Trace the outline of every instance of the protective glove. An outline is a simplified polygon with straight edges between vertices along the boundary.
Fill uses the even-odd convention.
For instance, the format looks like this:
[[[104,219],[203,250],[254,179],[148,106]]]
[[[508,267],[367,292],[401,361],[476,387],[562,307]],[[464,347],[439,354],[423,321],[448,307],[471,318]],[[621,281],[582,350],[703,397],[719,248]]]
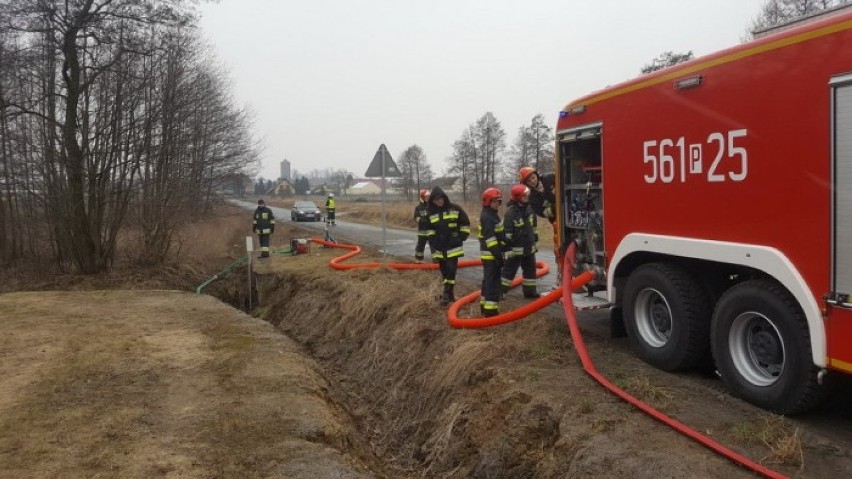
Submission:
[[[491,252],[494,257],[496,265],[501,269],[505,263],[505,258],[503,252],[499,250]]]

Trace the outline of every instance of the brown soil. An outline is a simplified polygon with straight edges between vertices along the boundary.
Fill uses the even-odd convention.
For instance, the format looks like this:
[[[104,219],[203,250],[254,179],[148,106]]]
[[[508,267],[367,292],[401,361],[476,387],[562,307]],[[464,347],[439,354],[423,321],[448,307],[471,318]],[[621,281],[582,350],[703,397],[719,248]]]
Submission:
[[[127,287],[140,280],[146,287],[190,289],[229,262],[245,229],[245,214],[206,224],[208,253],[166,269],[116,272],[102,278],[54,279],[33,284],[19,278],[12,289],[61,287],[78,291],[0,294],[0,317],[6,334],[0,339],[0,477],[463,477],[494,478],[548,477],[747,477],[751,474],[664,427],[604,391],[582,371],[560,309],[552,308],[519,322],[486,330],[455,330],[447,326],[444,310],[437,306],[438,280],[435,272],[395,272],[388,269],[335,272],[326,263],[341,251],[315,247],[309,255],[281,256],[254,262],[258,321],[209,297],[171,291],[83,291],[102,287]],[[647,367],[631,356],[623,341],[592,334],[586,339],[598,367],[617,384],[731,448],[784,473],[799,477],[844,477],[852,473],[849,432],[767,414],[725,394],[716,380],[697,375],[669,375]],[[246,269],[208,287],[208,292],[242,305]],[[300,235],[281,225],[283,238]],[[512,293],[504,308],[521,303]],[[459,294],[473,290],[475,285],[461,284]]]
[[[349,418],[337,402],[316,364],[302,355],[299,347],[265,323],[245,315],[210,297],[180,292],[120,291],[12,293],[0,295],[0,310],[5,311],[0,348],[0,477],[366,477],[368,465],[349,454],[360,447]]]

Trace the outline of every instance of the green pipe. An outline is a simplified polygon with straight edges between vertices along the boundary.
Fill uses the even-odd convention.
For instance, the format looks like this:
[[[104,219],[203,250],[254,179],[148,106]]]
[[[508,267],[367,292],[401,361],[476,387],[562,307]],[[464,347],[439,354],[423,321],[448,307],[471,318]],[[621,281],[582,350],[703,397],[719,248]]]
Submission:
[[[200,295],[202,290],[208,286],[212,282],[223,278],[237,267],[248,262],[248,257],[246,256],[230,264],[217,274],[209,278],[196,288],[196,294]],[[275,250],[271,251],[276,254],[294,254],[293,250],[289,248],[285,248],[283,249]]]
[[[248,262],[248,258],[249,257],[245,256],[227,266],[221,271],[215,275],[211,277],[205,281],[196,288],[196,294],[200,295],[202,290],[214,281],[223,278],[237,267],[240,265]]]

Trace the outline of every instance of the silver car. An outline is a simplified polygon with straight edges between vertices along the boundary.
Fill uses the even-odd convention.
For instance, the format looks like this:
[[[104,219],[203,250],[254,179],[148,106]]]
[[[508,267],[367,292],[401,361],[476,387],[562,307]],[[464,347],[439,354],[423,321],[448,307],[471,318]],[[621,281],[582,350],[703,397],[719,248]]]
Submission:
[[[322,215],[321,211],[313,201],[296,201],[291,210],[291,221],[322,221]]]

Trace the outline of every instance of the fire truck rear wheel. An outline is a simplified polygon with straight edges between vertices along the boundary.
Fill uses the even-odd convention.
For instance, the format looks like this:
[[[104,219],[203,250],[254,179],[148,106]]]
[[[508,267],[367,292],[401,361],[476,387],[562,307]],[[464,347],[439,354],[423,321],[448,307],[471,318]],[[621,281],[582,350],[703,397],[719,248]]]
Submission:
[[[828,389],[817,383],[818,369],[813,365],[808,327],[804,314],[790,293],[774,282],[767,280],[750,280],[732,287],[722,295],[714,312],[711,329],[711,346],[718,370],[725,384],[731,393],[761,407],[783,414],[799,413],[811,408],[822,400]]]
[[[709,354],[709,331],[711,308],[707,291],[693,274],[684,268],[672,263],[649,263],[634,270],[627,280],[623,305],[624,323],[634,349],[640,358],[660,369],[668,371],[683,370],[693,367]]]

